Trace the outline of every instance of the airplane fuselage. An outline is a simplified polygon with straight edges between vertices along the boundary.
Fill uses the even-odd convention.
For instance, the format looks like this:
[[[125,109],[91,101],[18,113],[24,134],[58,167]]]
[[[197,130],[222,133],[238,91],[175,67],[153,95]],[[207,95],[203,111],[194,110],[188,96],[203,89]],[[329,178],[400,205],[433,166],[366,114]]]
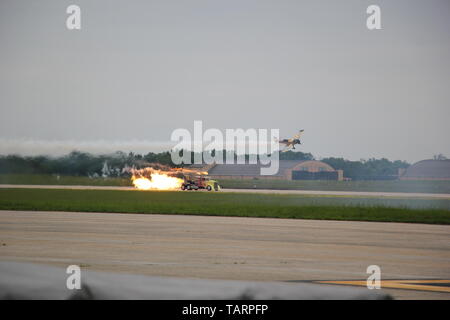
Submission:
[[[300,139],[296,139],[292,140],[288,139],[282,139],[284,140],[280,140],[279,143],[282,143],[288,145],[292,145],[301,144],[301,143]]]

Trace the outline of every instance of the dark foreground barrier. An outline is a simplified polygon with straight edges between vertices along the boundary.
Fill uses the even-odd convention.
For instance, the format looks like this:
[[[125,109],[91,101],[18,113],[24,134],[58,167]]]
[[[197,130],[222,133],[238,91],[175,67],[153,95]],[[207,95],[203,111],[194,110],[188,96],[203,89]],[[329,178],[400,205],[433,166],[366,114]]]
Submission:
[[[231,300],[242,299],[246,300],[297,299],[317,300],[330,299],[390,299],[390,296],[379,291],[362,288],[344,287],[303,283],[261,282],[174,278],[107,273],[81,270],[81,289],[68,289],[67,282],[69,277],[69,288],[74,282],[70,282],[72,274],[65,273],[67,269],[41,265],[11,262],[0,262],[0,299],[164,299],[171,300],[175,299],[190,300]]]

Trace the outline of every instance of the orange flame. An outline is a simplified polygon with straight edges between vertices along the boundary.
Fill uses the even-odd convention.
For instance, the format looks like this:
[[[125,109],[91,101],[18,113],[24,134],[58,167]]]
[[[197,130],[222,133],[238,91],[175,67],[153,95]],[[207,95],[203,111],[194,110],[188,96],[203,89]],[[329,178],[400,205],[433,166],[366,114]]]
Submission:
[[[151,167],[147,167],[142,169],[131,169],[132,177],[132,182],[135,187],[140,190],[177,190],[181,189],[181,185],[183,184],[184,180],[176,176],[190,174],[205,175],[209,174],[207,172],[190,169],[182,168],[168,168],[167,170],[163,170],[155,169]]]
[[[132,181],[135,187],[140,190],[173,190],[180,189],[183,182],[183,180],[179,178],[170,176],[166,174],[162,173],[155,173],[150,174],[150,179],[143,177],[137,177],[133,176]]]

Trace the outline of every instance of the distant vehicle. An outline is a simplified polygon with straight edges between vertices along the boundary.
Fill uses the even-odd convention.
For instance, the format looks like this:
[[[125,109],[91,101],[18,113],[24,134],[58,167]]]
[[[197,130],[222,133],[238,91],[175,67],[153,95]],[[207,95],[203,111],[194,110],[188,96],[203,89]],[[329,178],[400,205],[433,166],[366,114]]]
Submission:
[[[283,144],[285,145],[285,149],[282,150],[283,153],[292,149],[295,149],[295,145],[299,145],[301,144],[300,137],[304,131],[303,129],[301,130],[300,130],[298,134],[294,136],[290,139],[283,139],[278,141],[279,144]]]
[[[183,190],[194,190],[205,189],[209,191],[218,191],[221,189],[219,183],[215,180],[210,179],[207,177],[203,175],[199,175],[197,176],[184,176],[184,181],[180,188]]]

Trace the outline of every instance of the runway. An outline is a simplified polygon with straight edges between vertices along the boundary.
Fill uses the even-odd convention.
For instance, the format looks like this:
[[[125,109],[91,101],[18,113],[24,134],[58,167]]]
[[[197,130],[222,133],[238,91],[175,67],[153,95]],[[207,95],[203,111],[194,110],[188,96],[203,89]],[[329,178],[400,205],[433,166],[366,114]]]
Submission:
[[[450,279],[450,226],[415,224],[277,219],[223,217],[71,212],[46,212],[0,211],[0,261],[31,262],[65,267],[76,263],[83,269],[137,274],[192,278],[223,279],[266,281],[365,281],[369,275],[365,271],[369,265],[378,265],[381,269],[382,281],[404,279],[416,281],[434,279]],[[396,289],[382,289],[399,299],[450,299],[450,292],[444,292],[448,286],[443,285],[435,290],[423,290],[417,285],[414,290]]]
[[[256,189],[224,189],[220,192],[249,193],[276,194],[307,195],[330,196],[364,197],[391,198],[410,198],[433,199],[450,199],[450,194],[436,193],[417,193],[395,192],[369,192],[347,191],[327,191],[305,190],[290,190]],[[6,184],[0,184],[0,189],[5,188],[19,188],[42,189],[63,189],[86,190],[120,190],[129,191],[138,190],[133,187],[101,186],[53,185],[28,185]],[[188,191],[180,191],[181,192],[190,192]]]

